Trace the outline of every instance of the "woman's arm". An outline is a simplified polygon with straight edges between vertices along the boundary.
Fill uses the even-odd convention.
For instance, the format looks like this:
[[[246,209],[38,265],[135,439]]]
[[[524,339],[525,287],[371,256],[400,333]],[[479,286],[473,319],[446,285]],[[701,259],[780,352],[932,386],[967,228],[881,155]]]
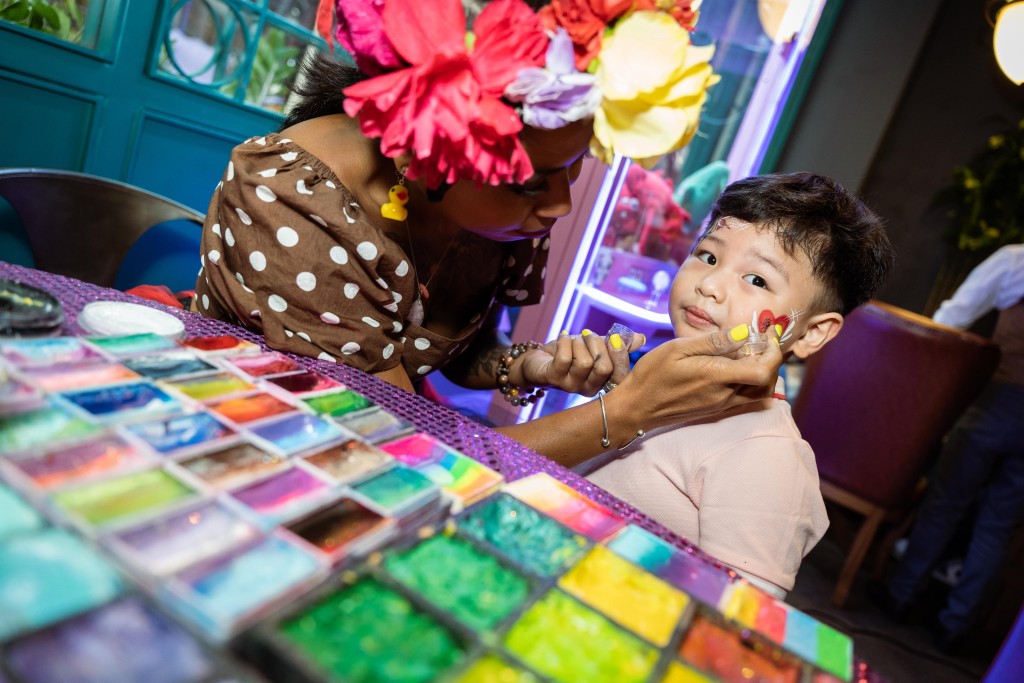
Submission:
[[[611,448],[618,448],[635,437],[639,429],[645,431],[697,418],[771,395],[783,359],[779,345],[770,343],[763,355],[738,359],[728,357],[741,348],[744,342],[731,339],[727,330],[700,338],[688,340],[677,339],[664,343],[642,357],[631,372],[604,398]],[[573,467],[607,450],[601,443],[604,428],[599,401],[595,400],[577,407],[497,430],[567,467]]]

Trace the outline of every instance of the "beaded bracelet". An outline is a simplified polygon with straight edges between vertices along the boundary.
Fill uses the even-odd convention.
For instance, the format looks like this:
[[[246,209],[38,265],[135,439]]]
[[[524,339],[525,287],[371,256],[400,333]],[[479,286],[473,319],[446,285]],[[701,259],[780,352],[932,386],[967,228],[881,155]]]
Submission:
[[[525,390],[509,382],[510,367],[514,361],[529,350],[542,348],[544,345],[531,341],[523,343],[513,344],[508,351],[502,354],[498,366],[496,375],[497,387],[507,402],[515,406],[524,406],[530,403],[535,403],[537,399],[544,395],[544,390],[540,388]]]

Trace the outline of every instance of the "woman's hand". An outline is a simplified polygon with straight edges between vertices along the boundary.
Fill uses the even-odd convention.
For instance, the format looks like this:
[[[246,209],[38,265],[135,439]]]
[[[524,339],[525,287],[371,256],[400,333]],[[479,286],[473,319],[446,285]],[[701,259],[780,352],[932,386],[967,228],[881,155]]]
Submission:
[[[734,340],[728,330],[692,339],[676,339],[663,343],[642,357],[632,370],[606,398],[609,423],[625,430],[623,443],[639,429],[645,430],[695,419],[772,395],[783,359],[776,332],[773,328],[767,334],[769,338],[765,352],[756,356],[735,358],[746,339]]]
[[[587,396],[593,396],[608,382],[619,383],[629,372],[629,353],[645,344],[645,335],[635,334],[628,347],[617,334],[607,338],[585,330],[583,334],[577,335],[562,334],[539,349],[532,350],[523,355],[522,360],[511,368],[510,379],[514,385],[550,387]]]

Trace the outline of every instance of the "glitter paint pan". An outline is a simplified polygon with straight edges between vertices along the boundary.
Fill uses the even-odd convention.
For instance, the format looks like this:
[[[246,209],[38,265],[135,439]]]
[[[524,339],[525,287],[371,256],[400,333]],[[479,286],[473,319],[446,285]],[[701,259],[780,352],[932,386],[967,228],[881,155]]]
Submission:
[[[222,503],[204,501],[153,520],[103,537],[101,541],[145,579],[168,575],[252,541],[262,536],[258,528]]]
[[[165,606],[195,625],[215,641],[222,642],[275,607],[294,600],[325,574],[326,567],[311,555],[282,537],[273,535],[257,542],[191,567],[166,579],[158,596]]]
[[[506,486],[505,491],[559,521],[574,530],[596,541],[600,541],[614,534],[625,526],[625,522],[610,510],[592,501],[573,489],[545,473],[539,473],[518,480]]]

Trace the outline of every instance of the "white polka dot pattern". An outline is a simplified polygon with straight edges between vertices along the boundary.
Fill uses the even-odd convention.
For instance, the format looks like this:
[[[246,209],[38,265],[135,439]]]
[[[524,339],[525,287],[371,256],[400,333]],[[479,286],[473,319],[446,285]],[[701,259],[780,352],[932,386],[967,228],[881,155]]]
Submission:
[[[281,245],[289,248],[297,245],[299,241],[298,233],[292,227],[280,227],[276,234],[277,240]]]

